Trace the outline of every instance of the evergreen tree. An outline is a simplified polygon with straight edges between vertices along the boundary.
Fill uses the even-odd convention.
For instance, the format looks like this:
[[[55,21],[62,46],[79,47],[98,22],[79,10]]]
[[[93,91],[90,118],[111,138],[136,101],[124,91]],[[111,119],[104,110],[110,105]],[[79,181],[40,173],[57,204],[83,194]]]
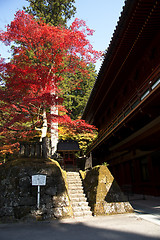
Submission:
[[[76,7],[74,6],[75,0],[25,0],[27,1],[31,4],[27,7],[24,7],[24,10],[28,13],[38,18],[42,18],[44,21],[44,22],[48,24],[48,23],[55,26],[60,25],[65,25],[67,22],[67,20],[71,19],[72,15],[73,17],[76,11]]]
[[[63,98],[63,104],[68,111],[72,119],[76,119],[80,117],[81,117],[82,114],[89,97],[95,81],[97,74],[95,69],[95,65],[91,64],[86,67],[86,72],[85,76],[79,71],[78,73],[78,70],[75,74],[71,73],[66,73],[64,77],[64,79],[61,83],[60,86],[61,90],[62,88],[61,95]],[[70,84],[73,83],[75,84]]]

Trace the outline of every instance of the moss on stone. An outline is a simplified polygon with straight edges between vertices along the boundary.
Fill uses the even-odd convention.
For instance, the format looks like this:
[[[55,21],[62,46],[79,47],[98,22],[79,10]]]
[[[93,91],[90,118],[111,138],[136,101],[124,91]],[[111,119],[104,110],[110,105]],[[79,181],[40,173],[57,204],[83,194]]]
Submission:
[[[94,215],[104,215],[120,213],[132,212],[133,210],[131,206],[127,201],[124,195],[107,167],[103,165],[98,165],[93,168],[89,171],[85,172],[83,172],[83,177],[82,177],[84,185],[86,194],[88,198],[89,204]],[[82,172],[81,175],[82,176]]]
[[[39,219],[46,220],[44,219],[61,218],[71,217],[73,216],[68,194],[67,187],[66,176],[66,172],[62,170],[58,162],[50,159],[46,160],[42,159],[20,158],[13,161],[8,162],[0,166],[0,186],[1,184],[0,193],[0,221],[3,222],[8,220],[6,219],[18,220],[22,220],[28,218]],[[37,207],[37,187],[33,186],[31,182],[32,175],[36,174],[47,174],[47,179],[46,186],[41,187],[41,198],[40,202],[41,214],[35,214]]]
[[[79,172],[82,180],[84,180],[86,176],[86,172],[81,170]]]

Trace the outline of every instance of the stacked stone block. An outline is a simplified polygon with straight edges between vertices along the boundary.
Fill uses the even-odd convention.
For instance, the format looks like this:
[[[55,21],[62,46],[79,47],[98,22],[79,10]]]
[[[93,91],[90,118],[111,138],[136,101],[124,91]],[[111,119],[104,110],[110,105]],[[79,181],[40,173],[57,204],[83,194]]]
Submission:
[[[73,212],[73,216],[76,217],[83,217],[92,216],[92,211],[91,213],[90,208],[88,205],[87,199],[85,196],[83,189],[82,181],[78,172],[67,172],[68,191],[69,197],[70,199]]]

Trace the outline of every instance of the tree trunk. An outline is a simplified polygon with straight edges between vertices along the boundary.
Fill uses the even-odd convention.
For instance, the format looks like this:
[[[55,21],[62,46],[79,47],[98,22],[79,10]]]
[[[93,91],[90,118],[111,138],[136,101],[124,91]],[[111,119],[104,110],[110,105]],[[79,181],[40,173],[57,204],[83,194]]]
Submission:
[[[58,138],[58,121],[56,122],[52,122],[51,120],[51,155],[52,157],[57,150]],[[53,115],[58,116],[58,108],[54,105],[52,106],[51,107],[51,116]]]
[[[55,123],[55,121],[52,121],[55,115],[56,119],[58,115],[58,107],[56,105],[57,103],[56,102],[52,105],[51,106],[51,110],[50,108],[51,114],[51,119],[52,117],[51,122],[51,156],[53,156],[57,150],[58,138],[58,119]],[[54,87],[53,90],[51,91],[51,95],[54,94],[52,95],[56,95],[56,92]],[[56,98],[58,101],[58,96]],[[52,85],[54,86],[54,84]]]
[[[42,134],[41,135],[40,142],[42,142],[42,157],[44,158],[48,158],[49,154],[47,140],[47,122],[46,111],[47,110],[43,109],[43,124],[41,130]]]

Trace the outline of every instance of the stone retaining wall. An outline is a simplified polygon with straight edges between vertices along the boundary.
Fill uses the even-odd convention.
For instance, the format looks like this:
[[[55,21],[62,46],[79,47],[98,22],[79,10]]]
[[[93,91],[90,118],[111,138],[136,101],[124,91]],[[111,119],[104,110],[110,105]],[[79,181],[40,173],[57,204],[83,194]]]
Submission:
[[[41,159],[29,158],[27,159],[20,159],[4,164],[0,166],[0,222],[4,222],[22,220],[35,219],[42,220],[49,219],[70,217],[73,215],[67,191],[67,187],[65,181],[65,174],[56,161],[52,161]],[[46,186],[41,186],[40,201],[40,208],[37,212],[37,186],[32,186],[31,180],[32,176],[37,174],[46,174],[47,176]]]
[[[83,179],[84,189],[88,199],[89,204],[94,215],[102,215],[117,214],[122,213],[133,212],[133,210],[131,206],[122,192],[109,170],[106,166],[97,166],[86,172],[80,171],[82,179]]]

